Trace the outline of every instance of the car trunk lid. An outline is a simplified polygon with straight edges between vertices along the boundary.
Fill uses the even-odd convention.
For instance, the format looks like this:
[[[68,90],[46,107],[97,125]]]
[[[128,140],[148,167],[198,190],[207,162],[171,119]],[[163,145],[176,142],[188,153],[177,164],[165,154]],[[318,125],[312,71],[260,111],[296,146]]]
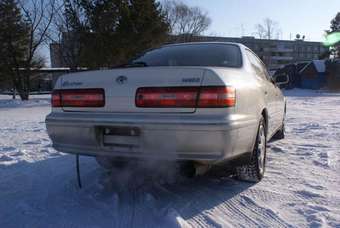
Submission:
[[[150,112],[161,113],[190,113],[195,112],[195,107],[166,107],[160,108],[140,107],[136,107],[135,100],[136,96],[136,92],[139,88],[166,87],[196,87],[201,85],[205,69],[201,67],[138,67],[134,68],[118,69],[109,70],[84,72],[66,75],[62,78],[61,89],[104,89],[105,93],[105,105],[102,107],[63,107],[64,111],[108,112],[117,113],[146,113]]]

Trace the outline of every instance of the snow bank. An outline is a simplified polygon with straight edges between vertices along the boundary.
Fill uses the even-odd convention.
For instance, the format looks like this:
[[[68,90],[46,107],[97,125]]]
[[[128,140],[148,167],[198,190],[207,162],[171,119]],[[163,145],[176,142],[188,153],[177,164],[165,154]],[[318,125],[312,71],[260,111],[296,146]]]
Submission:
[[[12,99],[12,97],[8,95],[0,95],[0,108],[4,108],[23,107],[31,107],[42,106],[46,106],[50,104],[50,95],[32,95],[28,101],[21,101],[18,95],[17,98],[18,99]]]

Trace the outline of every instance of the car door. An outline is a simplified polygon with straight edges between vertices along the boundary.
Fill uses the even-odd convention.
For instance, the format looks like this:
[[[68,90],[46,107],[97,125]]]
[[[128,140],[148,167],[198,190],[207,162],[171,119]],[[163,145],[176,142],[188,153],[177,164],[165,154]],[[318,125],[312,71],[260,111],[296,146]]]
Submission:
[[[285,103],[285,99],[283,94],[279,86],[274,83],[275,85],[276,101],[277,119],[278,128],[281,127],[282,127],[283,120],[285,115],[285,108],[286,104]],[[270,79],[273,81],[274,81],[274,79]]]
[[[267,79],[270,83],[270,88],[272,91],[274,100],[273,102],[275,107],[274,108],[275,111],[272,116],[274,124],[273,125],[273,131],[275,131],[279,129],[281,127],[284,114],[284,97],[282,93],[280,88],[276,84],[272,77],[270,76],[264,64],[261,61],[263,69]]]
[[[253,68],[258,80],[260,85],[260,89],[264,97],[268,114],[268,133],[270,137],[274,132],[277,127],[277,105],[276,101],[277,99],[277,95],[275,86],[268,77],[269,76],[264,64],[262,62],[253,52],[247,49],[247,55]]]

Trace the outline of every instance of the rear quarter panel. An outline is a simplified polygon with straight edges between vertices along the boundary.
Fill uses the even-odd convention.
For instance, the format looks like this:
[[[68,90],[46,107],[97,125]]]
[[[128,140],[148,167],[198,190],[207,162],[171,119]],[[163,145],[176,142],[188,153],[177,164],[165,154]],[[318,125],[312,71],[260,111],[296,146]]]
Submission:
[[[223,118],[227,118],[230,122],[236,122],[240,123],[238,130],[238,138],[233,147],[234,155],[239,155],[245,152],[250,152],[252,150],[257,132],[258,125],[262,110],[265,108],[265,103],[262,95],[260,82],[249,72],[244,68],[232,69],[234,68],[215,68],[207,69],[204,75],[202,86],[217,85],[225,85],[234,87],[236,90],[236,103],[235,107],[220,109],[197,109],[196,114],[202,114],[213,113],[218,116],[223,116]]]

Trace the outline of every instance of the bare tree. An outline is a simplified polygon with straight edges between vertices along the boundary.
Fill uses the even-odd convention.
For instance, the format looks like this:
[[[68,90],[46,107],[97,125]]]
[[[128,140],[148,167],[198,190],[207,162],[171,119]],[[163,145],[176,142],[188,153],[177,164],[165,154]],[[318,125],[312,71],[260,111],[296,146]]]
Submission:
[[[60,0],[60,10],[56,11],[52,22],[51,31],[49,35],[50,42],[54,45],[51,50],[57,55],[55,58],[62,62],[58,63],[63,66],[67,66],[71,68],[71,70],[76,71],[81,65],[80,61],[82,50],[81,41],[81,37],[85,28],[84,22],[81,19],[86,17],[84,16],[78,1],[72,0]]]
[[[255,27],[255,35],[256,35],[261,39],[278,39],[281,33],[281,29],[279,28],[279,24],[275,21],[274,21],[269,18],[265,18],[262,23],[263,24],[257,24]]]
[[[178,35],[184,39],[184,41],[190,41],[193,37],[201,34],[208,29],[211,23],[211,20],[208,15],[205,11],[198,7],[190,7],[182,2],[172,0],[168,0],[163,3],[163,8],[168,22],[170,26],[171,32],[174,35]]]
[[[30,91],[30,82],[32,74],[31,68],[38,68],[44,66],[44,60],[38,53],[39,48],[47,44],[48,40],[48,36],[53,18],[55,14],[58,9],[56,0],[22,0],[18,2],[21,10],[23,14],[23,18],[26,24],[28,29],[27,34],[27,45],[25,49],[24,57],[20,63],[20,65],[16,60],[14,66],[14,75],[16,83],[16,87],[22,100],[28,100]]]

